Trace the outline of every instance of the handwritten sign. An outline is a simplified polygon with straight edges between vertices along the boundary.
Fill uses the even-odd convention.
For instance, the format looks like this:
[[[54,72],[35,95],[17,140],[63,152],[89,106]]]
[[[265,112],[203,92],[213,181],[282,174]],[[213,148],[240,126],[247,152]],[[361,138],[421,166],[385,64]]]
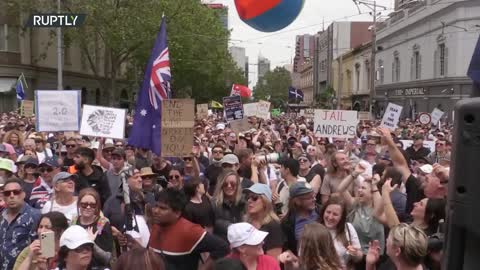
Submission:
[[[249,103],[247,104],[243,104],[244,114],[244,116],[248,117],[252,116],[256,116],[257,106],[258,103]]]
[[[80,108],[81,100],[80,90],[67,90],[63,91],[57,90],[36,90],[35,95],[36,130],[39,132],[75,131],[80,130]]]
[[[300,110],[300,115],[305,117],[306,118],[313,119],[315,115],[315,109],[304,109]]]
[[[233,131],[237,134],[248,130],[251,129],[251,126],[249,122],[248,123],[248,118],[244,118],[244,119],[232,121],[230,122],[230,126]]]
[[[381,126],[385,127],[391,130],[393,130],[397,127],[403,107],[392,103],[389,103],[384,114],[381,124]]]
[[[367,111],[361,111],[359,112],[358,113],[358,119],[361,120],[366,121],[370,121],[371,119],[371,113]]]
[[[443,115],[444,115],[444,112],[437,108],[434,108],[431,114],[431,121],[433,125],[438,125],[438,123]]]
[[[83,107],[80,132],[81,135],[90,136],[109,138],[120,139],[124,138],[126,111],[125,109],[121,109],[97,106],[88,105],[84,105]]]
[[[166,157],[181,157],[190,155],[193,145],[194,127],[194,100],[190,99],[168,99],[162,101],[162,134],[161,138],[162,144],[162,155]]]
[[[223,99],[225,118],[226,121],[231,121],[236,120],[243,119],[244,115],[244,112],[240,96],[230,96],[228,97],[224,97]]]
[[[267,120],[270,119],[270,107],[271,103],[266,101],[265,101],[262,100],[257,103],[257,117]]]
[[[208,104],[198,104],[196,105],[197,111],[197,118],[199,119],[203,119],[208,118],[209,113],[208,108]]]
[[[24,117],[29,117],[33,116],[34,112],[34,102],[31,100],[23,100],[21,104],[21,115],[26,116]]]
[[[314,131],[316,136],[326,137],[343,138],[352,138],[356,137],[356,127],[358,123],[357,111],[337,110],[315,110],[314,121]]]

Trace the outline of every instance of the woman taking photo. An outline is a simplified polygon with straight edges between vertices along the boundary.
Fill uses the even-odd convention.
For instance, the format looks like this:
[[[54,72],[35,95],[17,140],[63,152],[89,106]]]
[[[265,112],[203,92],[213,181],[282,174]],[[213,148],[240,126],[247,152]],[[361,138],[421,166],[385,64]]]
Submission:
[[[230,224],[242,221],[245,209],[245,203],[242,199],[242,191],[239,174],[232,170],[226,170],[218,177],[218,181],[216,185],[212,201],[213,210],[215,219],[213,231],[214,234],[227,240],[227,229]]]
[[[332,196],[323,207],[320,213],[320,223],[324,225],[329,231],[332,237],[335,249],[343,269],[353,269],[352,264],[361,261],[363,256],[359,239],[356,231],[354,227],[351,223],[347,223],[347,210],[345,202],[337,196]]]
[[[205,228],[211,232],[213,227],[214,221],[214,214],[212,206],[209,199],[206,195],[205,187],[200,178],[194,176],[184,187],[184,192],[186,196],[189,200],[184,210],[184,217],[190,221],[194,223],[198,224]]]
[[[37,239],[24,249],[17,258],[16,262],[13,269],[16,270],[28,270],[53,269],[57,267],[57,257],[51,258],[46,258],[42,256],[40,249],[40,240]],[[62,234],[69,226],[68,221],[62,213],[58,212],[49,212],[41,216],[36,232],[39,237],[46,232],[54,232],[55,246],[55,253],[57,253],[60,247],[59,241]]]
[[[285,270],[311,269],[332,270],[340,270],[344,269],[336,252],[333,239],[330,232],[324,225],[317,223],[312,223],[305,225],[300,241],[300,256],[299,258],[289,251],[282,253],[279,257],[279,261],[285,264]]]
[[[113,248],[113,237],[110,224],[108,219],[104,217],[101,213],[100,197],[94,188],[85,188],[80,191],[78,199],[78,216],[72,220],[72,225],[79,225],[85,229],[86,229],[90,236],[90,240],[94,241],[92,267],[109,267],[112,256]]]
[[[274,212],[272,202],[272,194],[270,188],[265,184],[260,184],[258,183],[253,185],[248,189],[244,190],[247,194],[247,211],[245,220],[261,231],[268,232],[268,236],[266,237],[263,245],[263,249],[267,255],[277,258],[281,253],[284,242],[284,238],[283,233],[278,216]]]

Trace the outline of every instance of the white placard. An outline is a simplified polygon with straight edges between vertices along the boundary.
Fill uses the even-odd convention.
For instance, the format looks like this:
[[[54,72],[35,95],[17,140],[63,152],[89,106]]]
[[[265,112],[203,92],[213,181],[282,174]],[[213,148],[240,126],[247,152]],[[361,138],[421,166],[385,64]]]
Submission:
[[[243,104],[244,114],[244,116],[248,116],[246,117],[252,116],[256,116],[257,110],[257,103],[250,103],[246,104]]]
[[[314,119],[314,131],[316,136],[326,137],[341,138],[352,138],[356,137],[356,130],[358,122],[358,111],[336,110],[315,110]]]
[[[438,109],[439,108],[434,108],[431,114],[432,121],[431,121],[433,125],[437,125],[444,113],[444,112]]]
[[[384,114],[381,124],[381,126],[388,128],[391,130],[397,129],[396,128],[400,118],[403,107],[392,103],[389,103]]]
[[[124,138],[126,111],[125,109],[118,109],[114,108],[97,106],[89,105],[84,105],[82,115],[80,133],[81,135],[99,137],[119,139],[123,139]]]
[[[76,131],[80,130],[80,114],[81,94],[80,90],[67,90],[63,91],[59,90],[36,90],[35,95],[36,130],[40,132]]]
[[[257,103],[257,117],[267,120],[270,119],[270,102],[265,101],[261,101]]]
[[[306,117],[304,118],[308,118],[313,119],[315,114],[315,109],[303,109],[301,110],[300,111],[300,115]]]
[[[424,147],[429,148],[431,152],[434,152],[435,150],[435,141],[425,141],[424,139],[423,145]],[[405,150],[412,145],[413,145],[413,140],[400,140],[403,144],[403,149]]]

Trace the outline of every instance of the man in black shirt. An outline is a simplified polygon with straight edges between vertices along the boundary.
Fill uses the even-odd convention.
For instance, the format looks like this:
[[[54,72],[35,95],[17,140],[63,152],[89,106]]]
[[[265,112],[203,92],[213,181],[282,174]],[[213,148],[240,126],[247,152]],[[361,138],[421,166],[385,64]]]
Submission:
[[[65,146],[67,151],[66,155],[67,156],[63,158],[63,163],[64,167],[69,167],[75,164],[74,161],[75,152],[77,148],[77,144],[74,138],[72,137],[71,137],[67,139],[66,142]]]
[[[430,154],[430,149],[423,146],[423,136],[419,134],[414,136],[414,140],[413,145],[407,148],[406,152],[408,156],[411,160],[415,160],[426,157]]]
[[[207,167],[205,171],[205,175],[209,182],[208,189],[208,194],[213,195],[217,181],[218,176],[221,174],[222,170],[221,163],[224,156],[224,148],[220,145],[215,145],[212,149],[212,157],[211,164]]]

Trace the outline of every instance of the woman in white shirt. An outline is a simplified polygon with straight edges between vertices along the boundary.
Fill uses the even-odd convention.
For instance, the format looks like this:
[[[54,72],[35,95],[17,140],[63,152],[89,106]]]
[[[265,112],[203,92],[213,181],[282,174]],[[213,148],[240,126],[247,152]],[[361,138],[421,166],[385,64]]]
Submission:
[[[340,198],[336,196],[332,196],[323,207],[320,214],[320,223],[324,225],[328,228],[333,239],[334,245],[343,268],[346,269],[353,269],[353,263],[361,261],[363,256],[359,239],[356,231],[352,224],[346,222],[347,215],[345,202]]]
[[[73,217],[77,215],[77,198],[74,194],[75,188],[75,180],[77,176],[66,172],[60,172],[54,176],[52,181],[52,185],[54,189],[54,193],[49,201],[45,203],[44,207],[42,209],[42,214],[47,213],[53,211],[57,211],[63,213],[70,223],[71,223]]]

